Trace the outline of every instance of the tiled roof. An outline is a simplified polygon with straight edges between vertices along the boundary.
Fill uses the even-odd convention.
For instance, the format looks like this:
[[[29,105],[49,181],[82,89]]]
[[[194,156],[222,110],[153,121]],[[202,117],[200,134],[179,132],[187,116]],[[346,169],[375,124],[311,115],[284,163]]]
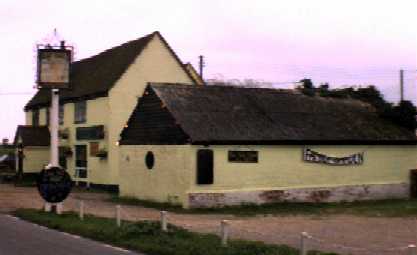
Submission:
[[[156,95],[164,107],[171,115],[174,123],[186,134],[181,137],[188,137],[187,142],[197,144],[306,144],[310,143],[321,144],[416,144],[415,133],[380,118],[369,105],[360,101],[311,97],[301,94],[285,92],[273,89],[253,88],[242,88],[226,86],[193,86],[169,84],[150,84],[142,99],[143,103],[138,105],[128,123],[128,128],[123,130],[121,144],[140,144],[146,141],[146,136],[141,136],[139,132],[148,132],[144,126],[148,119],[153,118],[152,114],[147,114],[148,106],[144,105],[148,96]],[[141,121],[136,121],[133,115],[140,116]],[[157,128],[155,121],[148,128]],[[156,101],[154,100],[149,105],[154,105]],[[171,118],[165,118],[166,122]]]
[[[22,145],[25,146],[49,146],[50,144],[50,134],[49,130],[47,126],[29,126],[19,125],[17,129],[15,137],[14,144],[17,145],[19,137],[22,139]]]
[[[72,63],[70,73],[70,89],[66,90],[62,89],[60,92],[60,102],[72,101],[95,98],[95,97],[106,96],[108,92],[136,58],[143,50],[155,35],[159,35],[164,43],[182,67],[182,63],[158,31],[148,35],[132,41],[127,42],[119,46],[107,50],[97,55],[78,61]],[[49,106],[51,97],[49,90],[39,90],[31,100],[24,106],[26,111],[35,108]],[[190,74],[186,72],[188,76],[192,79]]]

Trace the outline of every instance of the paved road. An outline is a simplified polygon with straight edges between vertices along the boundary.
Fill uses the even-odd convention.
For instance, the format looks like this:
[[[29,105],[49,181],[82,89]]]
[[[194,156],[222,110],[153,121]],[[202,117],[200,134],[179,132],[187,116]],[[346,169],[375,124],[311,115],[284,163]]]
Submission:
[[[113,255],[139,255],[139,254],[87,239],[53,230],[43,227],[6,215],[0,214],[0,255],[94,255],[98,254]]]

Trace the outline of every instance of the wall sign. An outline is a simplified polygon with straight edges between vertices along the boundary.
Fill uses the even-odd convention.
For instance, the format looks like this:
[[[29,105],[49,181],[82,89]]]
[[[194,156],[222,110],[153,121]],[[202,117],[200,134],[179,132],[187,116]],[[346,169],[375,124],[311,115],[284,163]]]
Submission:
[[[258,161],[258,151],[228,151],[228,160],[229,162],[246,163],[257,163]]]
[[[364,159],[363,151],[362,153],[358,153],[344,157],[334,157],[328,156],[312,150],[308,148],[304,149],[303,157],[304,161],[315,163],[322,163],[332,165],[359,165],[363,163]]]
[[[78,127],[76,130],[76,139],[79,140],[96,140],[103,139],[104,137],[104,126],[102,125],[97,125],[99,126],[83,127]]]

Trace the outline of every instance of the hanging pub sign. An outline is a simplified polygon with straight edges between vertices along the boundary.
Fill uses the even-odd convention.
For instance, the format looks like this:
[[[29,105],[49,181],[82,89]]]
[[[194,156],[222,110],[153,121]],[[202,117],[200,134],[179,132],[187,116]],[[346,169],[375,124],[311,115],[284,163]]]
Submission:
[[[332,165],[358,165],[362,164],[364,160],[363,153],[358,153],[344,157],[334,157],[328,156],[312,150],[308,148],[304,148],[304,150],[303,157],[304,161],[315,163],[322,163]]]
[[[38,65],[37,80],[38,88],[55,89],[64,89],[69,87],[70,66],[71,60],[71,51],[62,46],[61,48],[50,48],[38,49]]]

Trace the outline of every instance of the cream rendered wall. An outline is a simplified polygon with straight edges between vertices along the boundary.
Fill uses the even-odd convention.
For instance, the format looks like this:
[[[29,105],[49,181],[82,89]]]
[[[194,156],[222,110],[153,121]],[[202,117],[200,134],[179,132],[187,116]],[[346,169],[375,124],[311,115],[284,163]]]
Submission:
[[[188,145],[173,145],[159,146],[145,145],[143,146],[120,146],[120,187],[120,195],[135,197],[142,199],[163,202],[168,201],[174,203],[184,203],[186,191],[189,186],[190,153],[191,147]],[[152,151],[155,157],[155,162],[154,166],[150,171],[145,164],[145,157],[148,151]]]
[[[23,164],[23,173],[36,173],[41,171],[49,162],[50,152],[49,147],[33,146],[27,146],[29,147],[25,147],[23,151],[24,155]]]
[[[60,146],[69,146],[74,154],[70,157],[67,157],[67,170],[73,179],[75,172],[75,145],[87,145],[88,167],[88,178],[84,178],[79,180],[95,183],[104,184],[108,182],[109,169],[107,159],[100,160],[98,157],[91,157],[89,153],[89,142],[99,142],[99,148],[108,148],[108,133],[109,111],[108,97],[101,97],[91,100],[87,100],[87,106],[86,123],[78,124],[74,124],[74,103],[66,103],[64,106],[64,123],[60,125],[60,129],[69,129],[69,139],[60,139]],[[87,127],[95,125],[104,125],[105,135],[104,139],[100,140],[76,140],[76,127]]]
[[[181,64],[177,62],[170,52],[163,43],[160,37],[156,34],[139,56],[131,65],[118,81],[114,87],[109,91],[109,104],[110,108],[108,114],[111,116],[109,126],[109,162],[111,171],[111,175],[108,176],[109,182],[118,183],[119,173],[118,163],[119,149],[116,144],[120,137],[121,132],[137,103],[139,98],[143,93],[148,82],[166,82],[194,84],[183,69]]]
[[[42,126],[46,125],[47,123],[47,108],[41,108],[39,111],[39,125]]]
[[[417,146],[307,146],[312,149],[330,156],[347,156],[359,152],[364,152],[364,161],[363,165],[336,166],[314,163],[308,163],[302,160],[303,152],[303,146],[210,146],[214,153],[214,185],[196,185],[196,156],[199,146],[193,146],[192,157],[191,167],[190,192],[218,191],[218,192],[239,190],[241,191],[294,188],[321,187],[328,187],[344,185],[409,183],[409,170],[417,168]],[[258,163],[228,163],[228,150],[244,149],[247,148],[258,151]]]
[[[28,111],[26,112],[25,113],[25,125],[32,125],[32,111]]]

